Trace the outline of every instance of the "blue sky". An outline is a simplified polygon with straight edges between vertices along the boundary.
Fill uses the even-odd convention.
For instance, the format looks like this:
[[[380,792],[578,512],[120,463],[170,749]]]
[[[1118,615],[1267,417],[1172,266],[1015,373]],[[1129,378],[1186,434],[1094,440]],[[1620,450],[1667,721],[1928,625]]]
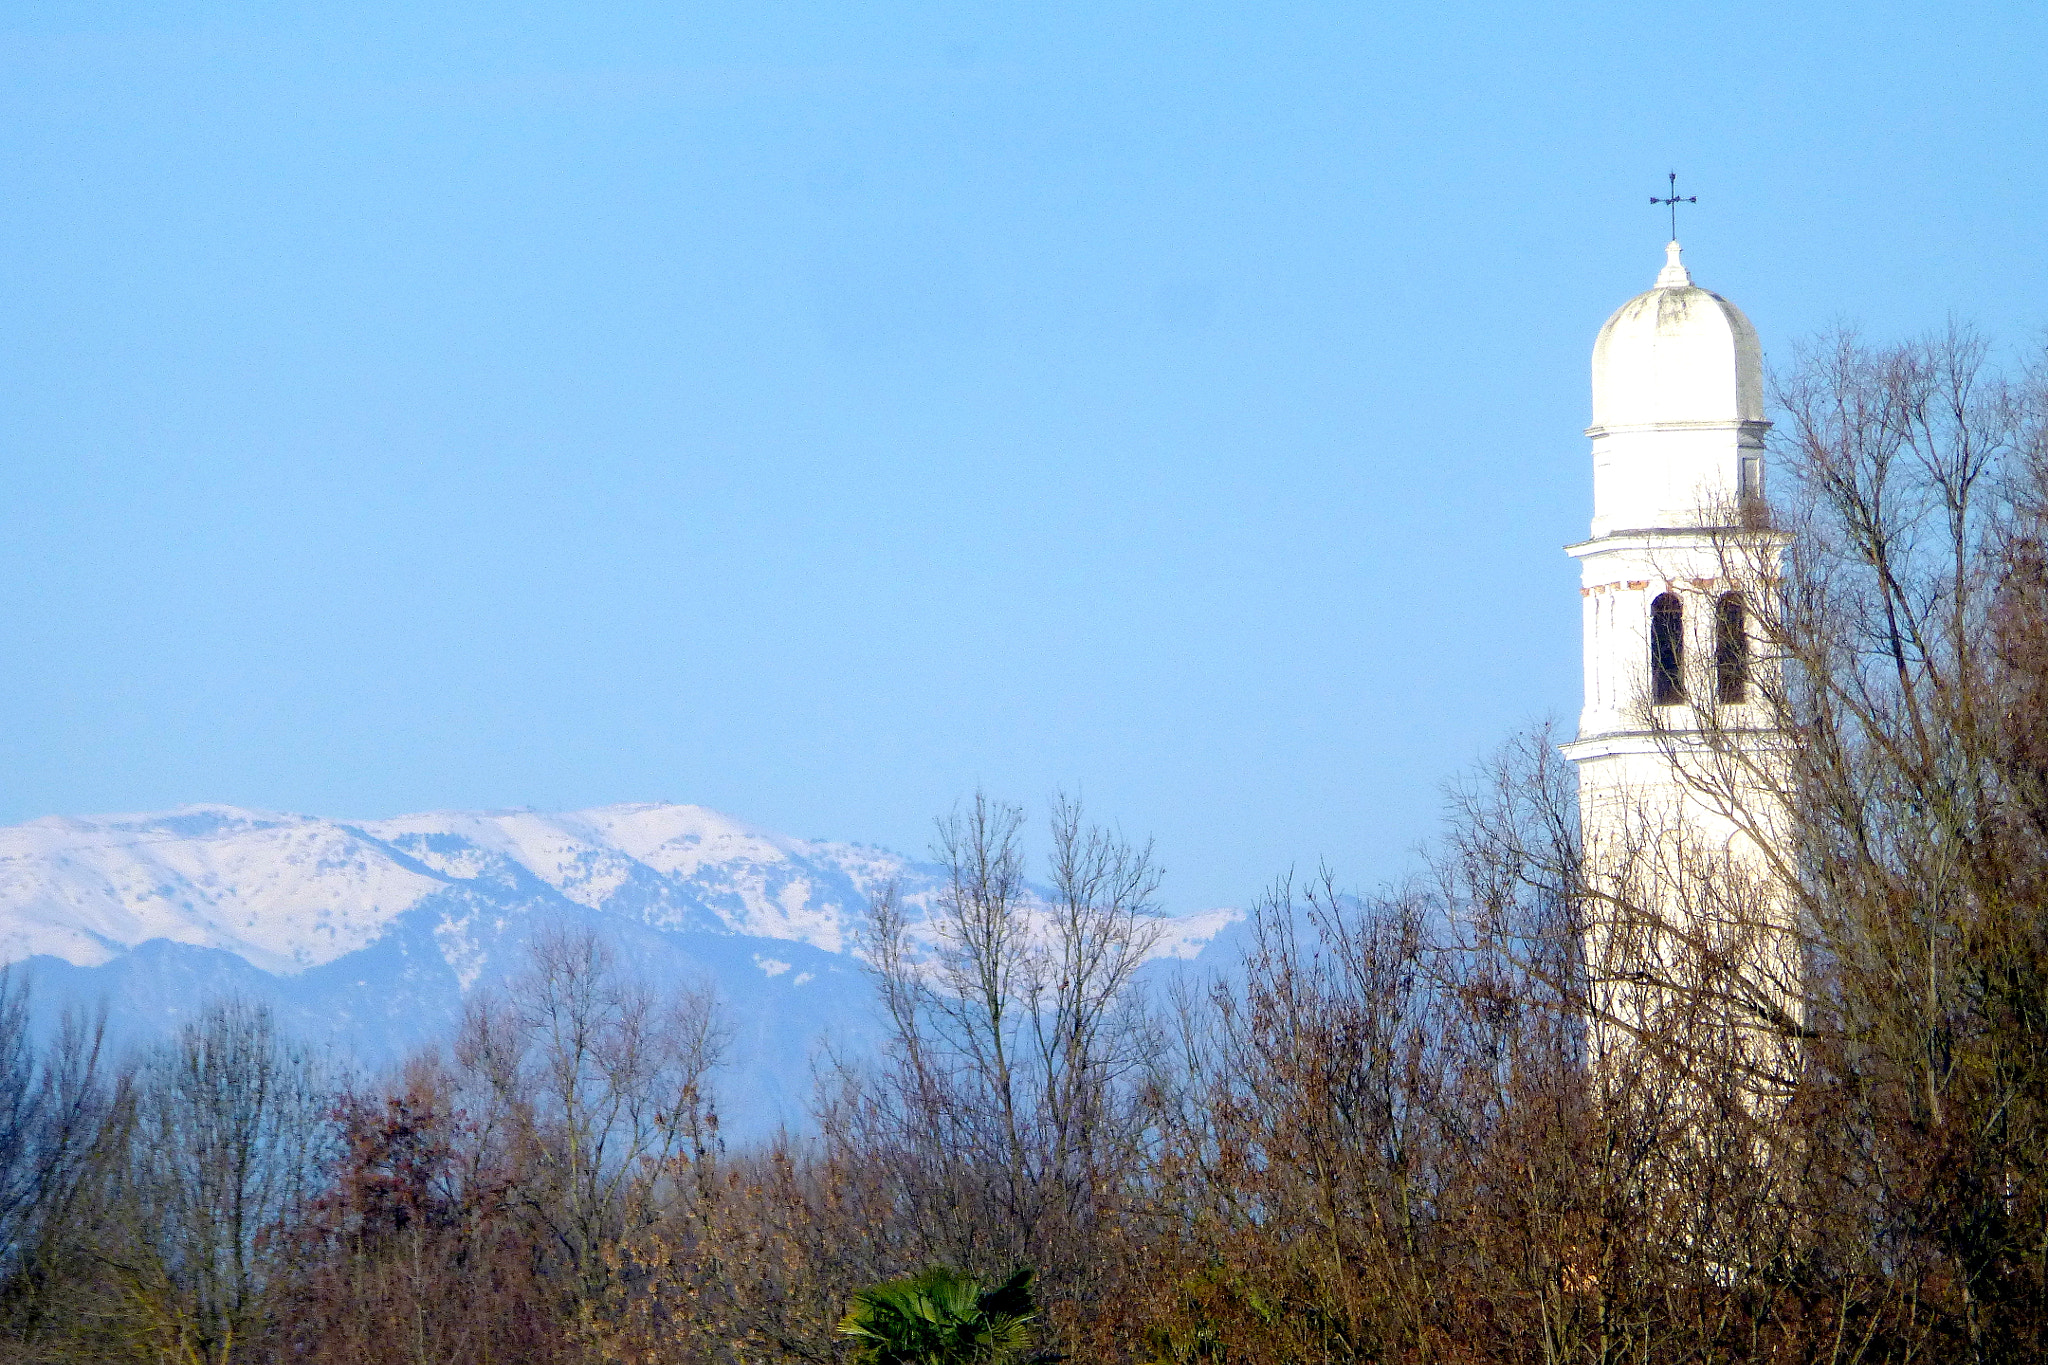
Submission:
[[[1327,860],[1354,883],[1397,876],[1437,820],[1440,784],[1523,722],[1576,710],[1577,600],[1567,558],[1588,517],[1586,356],[1595,330],[1661,263],[1665,170],[1702,201],[1680,219],[1694,276],[1748,310],[1773,358],[1837,320],[1904,335],[1959,315],[2016,344],[2048,324],[2048,11],[2036,4],[728,4],[26,4],[0,16],[0,819],[216,801],[363,818],[424,808],[697,801],[787,832],[922,848],[932,814],[977,785],[1032,803],[1061,786],[1159,846],[1175,907],[1245,901],[1277,873]]]

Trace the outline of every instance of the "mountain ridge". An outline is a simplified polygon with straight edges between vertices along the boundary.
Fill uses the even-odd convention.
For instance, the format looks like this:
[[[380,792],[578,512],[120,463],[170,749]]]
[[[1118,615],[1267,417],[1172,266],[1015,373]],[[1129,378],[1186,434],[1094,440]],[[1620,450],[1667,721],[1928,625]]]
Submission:
[[[94,966],[153,938],[228,950],[267,970],[290,975],[368,946],[399,916],[446,887],[508,880],[529,893],[543,885],[570,902],[674,929],[707,929],[803,941],[836,953],[848,947],[853,911],[892,879],[920,901],[935,884],[935,869],[871,846],[784,837],[699,805],[625,803],[570,812],[448,811],[351,821],[203,803],[160,813],[48,817],[0,829],[0,960],[45,955]]]
[[[27,965],[44,1028],[62,1012],[105,1008],[117,1043],[138,1046],[177,1028],[215,995],[234,994],[268,1003],[289,1031],[360,1066],[378,1067],[451,1032],[469,995],[516,973],[533,932],[561,923],[587,925],[607,936],[639,975],[713,986],[734,1034],[733,1054],[725,1071],[731,1134],[802,1124],[809,1074],[825,1043],[852,1055],[879,1043],[871,986],[855,947],[872,896],[892,883],[915,920],[926,914],[943,887],[942,869],[868,844],[792,838],[694,804],[624,803],[575,811],[444,811],[354,822],[207,803],[157,813],[47,817],[0,829],[0,961]],[[1165,920],[1156,958],[1194,960],[1240,917],[1225,909]]]

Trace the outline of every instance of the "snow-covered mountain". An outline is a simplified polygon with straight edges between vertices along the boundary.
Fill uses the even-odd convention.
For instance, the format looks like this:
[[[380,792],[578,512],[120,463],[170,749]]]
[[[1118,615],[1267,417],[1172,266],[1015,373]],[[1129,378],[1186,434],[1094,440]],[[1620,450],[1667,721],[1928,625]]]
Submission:
[[[879,886],[896,879],[915,893],[929,889],[931,870],[879,849],[778,837],[698,806],[626,805],[555,815],[527,811],[436,813],[354,823],[209,805],[149,815],[43,819],[0,830],[0,961],[44,954],[92,967],[152,939],[225,950],[268,972],[290,974],[331,962],[375,943],[400,918],[430,903],[439,905],[452,966],[461,971],[470,919],[451,892],[481,894],[486,901],[550,897],[668,931],[704,930],[802,942],[835,954],[845,950],[853,921]]]
[[[702,807],[652,803],[566,813],[442,812],[359,823],[202,805],[159,814],[45,819],[0,829],[0,962],[27,962],[40,1016],[106,1001],[116,1037],[132,1044],[165,1032],[226,991],[270,1001],[288,1029],[371,1066],[452,1029],[465,994],[519,969],[522,945],[535,929],[564,921],[597,925],[643,975],[713,983],[735,1031],[735,1049],[722,1089],[738,1133],[800,1120],[818,1048],[860,1051],[875,1038],[869,987],[851,950],[871,896],[893,881],[915,910],[938,890],[938,870],[875,847],[777,836]],[[1222,910],[1172,922],[1160,953],[1191,959],[1236,918]]]

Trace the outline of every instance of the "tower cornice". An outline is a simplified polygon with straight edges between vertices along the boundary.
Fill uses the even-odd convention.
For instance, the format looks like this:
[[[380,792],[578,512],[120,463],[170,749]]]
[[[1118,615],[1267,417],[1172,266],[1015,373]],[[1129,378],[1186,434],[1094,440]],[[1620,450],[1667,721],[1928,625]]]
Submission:
[[[1614,728],[1587,734],[1558,746],[1559,752],[1571,762],[1613,757],[1682,757],[1736,751],[1751,755],[1788,751],[1792,746],[1783,732],[1764,724],[1742,725],[1717,716],[1713,725]]]
[[[1569,556],[1582,559],[1596,554],[1649,550],[1675,546],[1686,548],[1717,546],[1734,542],[1783,550],[1792,544],[1793,536],[1785,531],[1729,525],[1709,525],[1693,527],[1648,527],[1617,530],[1562,547]]]
[[[1700,432],[1735,431],[1761,438],[1774,424],[1767,419],[1751,419],[1681,420],[1596,425],[1585,428],[1583,434],[1596,440],[1605,436],[1660,432]]]

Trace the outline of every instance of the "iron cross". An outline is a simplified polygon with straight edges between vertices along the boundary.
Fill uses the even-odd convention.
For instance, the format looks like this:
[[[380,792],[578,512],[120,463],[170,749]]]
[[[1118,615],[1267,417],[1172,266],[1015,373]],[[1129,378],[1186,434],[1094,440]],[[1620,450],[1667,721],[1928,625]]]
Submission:
[[[1671,240],[1676,240],[1676,205],[1681,202],[1697,204],[1697,196],[1680,197],[1675,194],[1676,175],[1674,171],[1669,173],[1669,197],[1652,197],[1650,201],[1653,205],[1666,205],[1670,206],[1671,222]]]

